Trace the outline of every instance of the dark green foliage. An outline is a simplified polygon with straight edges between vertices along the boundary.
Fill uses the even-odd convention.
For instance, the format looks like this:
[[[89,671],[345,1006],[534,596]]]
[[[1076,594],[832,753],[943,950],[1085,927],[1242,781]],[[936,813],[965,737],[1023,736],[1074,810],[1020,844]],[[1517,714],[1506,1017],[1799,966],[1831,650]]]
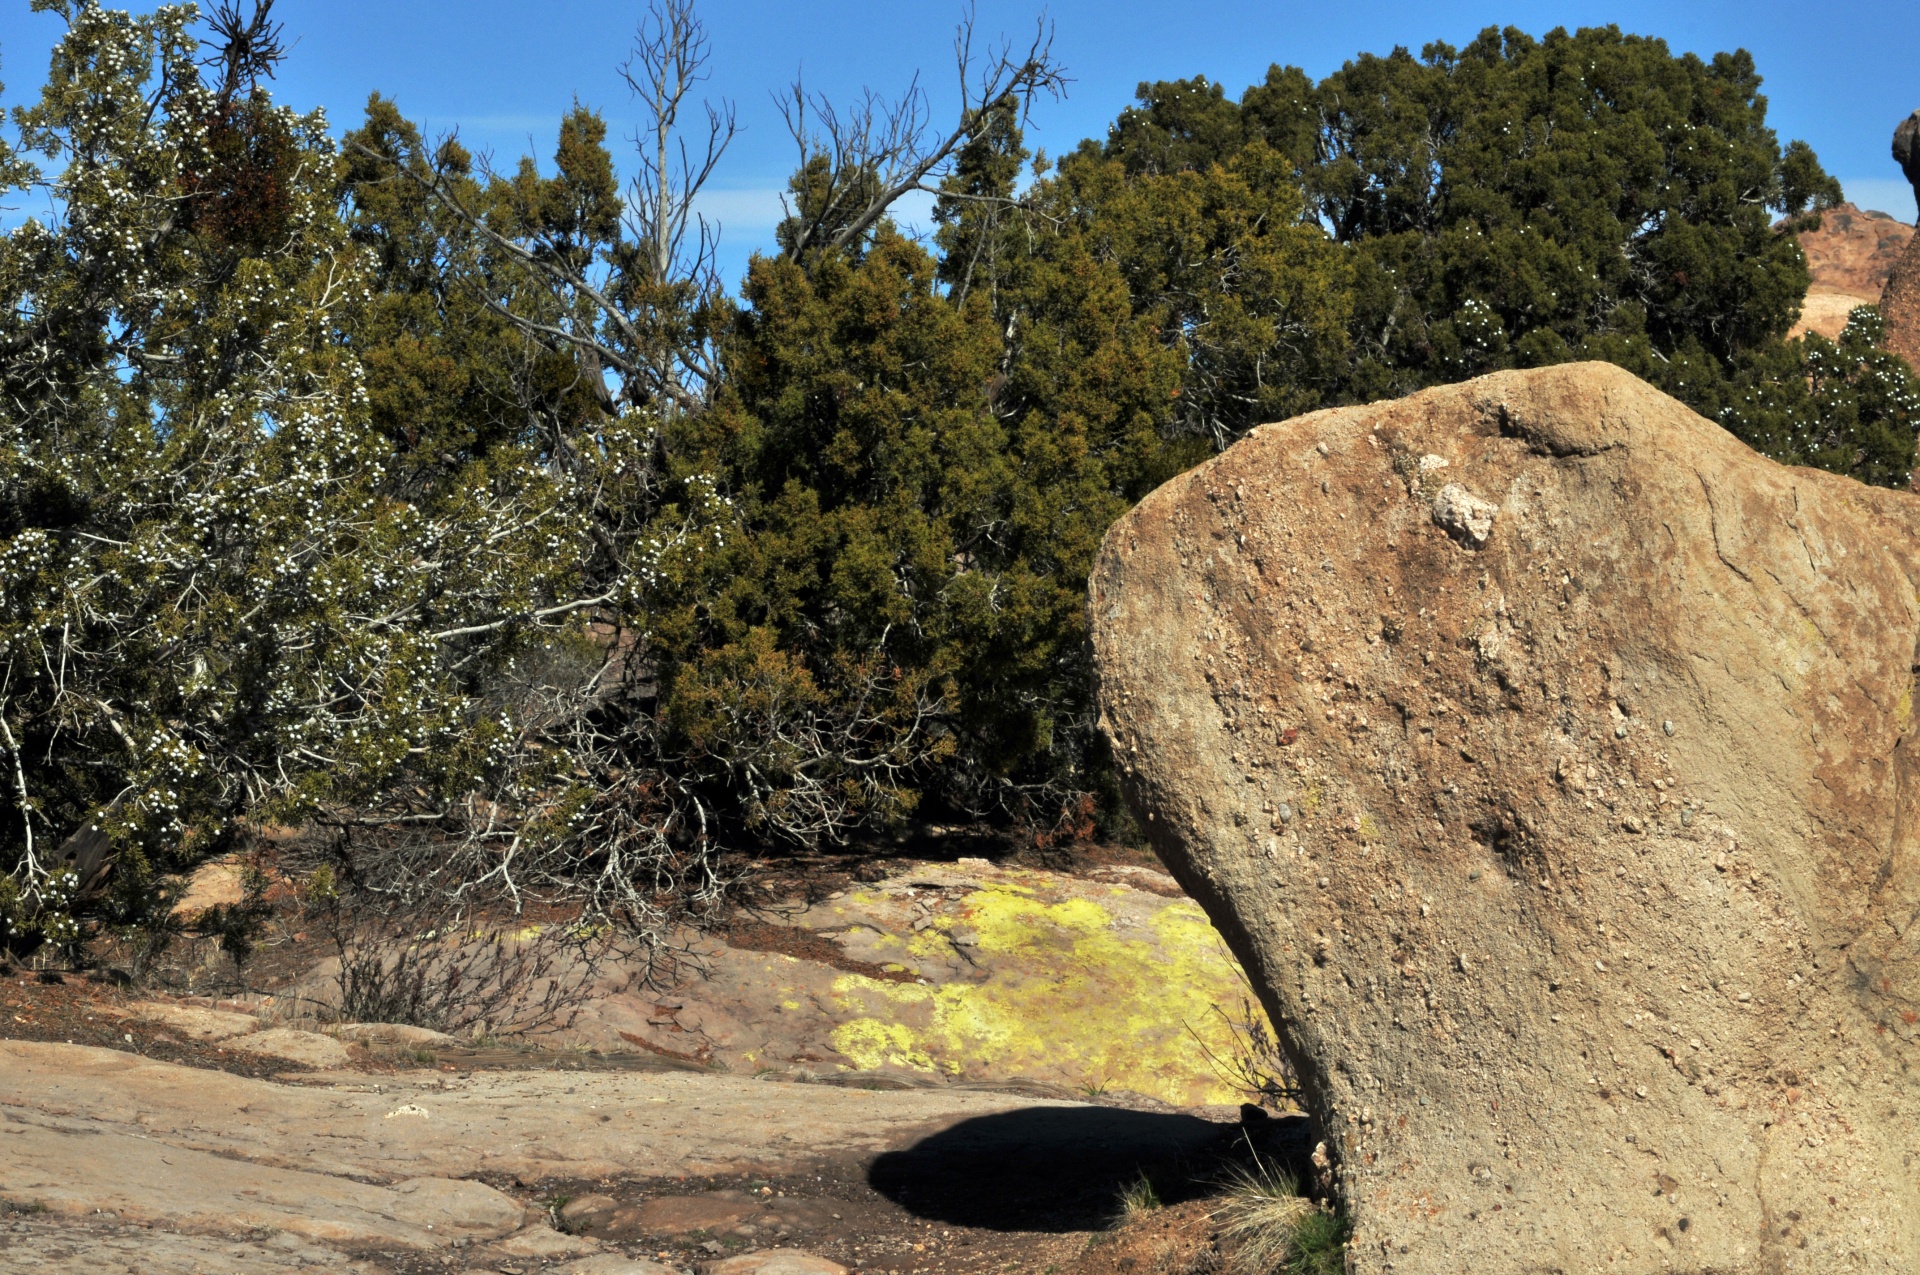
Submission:
[[[71,19],[40,102],[17,116],[25,146],[63,164],[58,214],[0,236],[0,673],[0,922],[70,948],[86,921],[158,948],[182,872],[269,819],[331,827],[343,880],[465,908],[478,881],[498,900],[555,899],[653,936],[724,897],[721,848],[851,839],[919,815],[984,814],[1039,839],[1131,831],[1094,724],[1084,582],[1105,531],[1133,501],[1262,422],[1504,369],[1604,358],[1647,378],[1774,458],[1900,486],[1912,467],[1920,386],[1863,309],[1839,340],[1786,340],[1808,281],[1791,229],[1810,225],[1839,192],[1804,143],[1778,144],[1747,54],[1702,59],[1608,28],[1534,37],[1491,28],[1467,46],[1359,57],[1320,83],[1280,65],[1235,100],[1209,79],[1141,85],[1138,104],[1056,166],[1024,148],[1024,103],[1058,78],[1044,54],[1001,70],[933,159],[840,118],[833,146],[802,133],[790,219],[732,297],[716,284],[670,128],[649,134],[645,188],[623,192],[600,115],[570,110],[549,161],[492,172],[452,141],[435,148],[380,96],[344,145],[268,100],[246,73],[203,86],[184,9],[145,18],[40,0]],[[98,813],[118,853],[106,887],[86,892],[47,853]],[[937,182],[933,244],[916,243],[883,216],[887,199]],[[240,953],[257,899],[202,923]],[[669,22],[634,84],[676,65]],[[39,172],[0,146],[0,185],[25,187]],[[1319,1249],[1338,1256],[1344,1225],[1318,1212]],[[707,155],[723,151],[732,117],[717,111]]]
[[[1316,86],[1296,69],[1276,67],[1235,104],[1205,79],[1146,85],[1096,152],[1123,165],[1136,187],[1181,170],[1199,176],[1248,163],[1286,166],[1305,190],[1305,216],[1343,246],[1351,275],[1349,343],[1340,367],[1287,378],[1295,392],[1317,388],[1329,403],[1373,400],[1496,370],[1595,357],[1621,363],[1771,455],[1902,485],[1914,383],[1897,364],[1872,359],[1864,327],[1844,352],[1784,343],[1808,283],[1797,242],[1773,226],[1776,213],[1792,228],[1811,225],[1841,194],[1804,142],[1781,146],[1768,126],[1758,72],[1747,53],[1673,57],[1663,42],[1602,27],[1543,37],[1490,28],[1462,50],[1442,44],[1357,58]],[[1143,278],[1134,289],[1138,307],[1195,292]],[[1120,197],[1095,198],[1095,219],[1125,216]],[[1210,418],[1243,427],[1267,416],[1216,410]],[[1285,194],[1264,201],[1269,217],[1293,216]]]

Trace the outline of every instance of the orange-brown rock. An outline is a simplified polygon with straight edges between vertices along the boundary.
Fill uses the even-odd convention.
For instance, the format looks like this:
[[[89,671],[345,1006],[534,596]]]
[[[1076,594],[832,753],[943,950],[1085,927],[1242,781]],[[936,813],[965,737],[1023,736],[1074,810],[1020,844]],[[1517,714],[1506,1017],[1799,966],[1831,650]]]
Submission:
[[[1892,269],[1914,233],[1914,228],[1886,213],[1862,210],[1848,203],[1823,212],[1819,229],[1799,233],[1798,241],[1807,258],[1811,284],[1798,321],[1788,335],[1792,337],[1812,331],[1837,339],[1856,306],[1877,305]]]
[[[1910,240],[1891,274],[1880,302],[1880,312],[1885,324],[1885,347],[1904,357],[1916,370],[1920,370],[1920,234]]]
[[[1356,1227],[1349,1269],[1367,1275],[1548,1272],[1890,1272],[1920,1268],[1920,818],[1913,700],[1920,653],[1920,498],[1771,462],[1617,367],[1578,364],[1493,376],[1383,404],[1328,411],[1261,428],[1223,455],[1157,490],[1109,531],[1090,597],[1104,724],[1155,848],[1214,919],[1254,980],[1295,1061]]]
[[[1822,212],[1820,229],[1800,233],[1797,239],[1806,257],[1813,289],[1862,296],[1870,301],[1880,294],[1894,265],[1914,233],[1913,225],[1884,212],[1862,210],[1848,203]]]

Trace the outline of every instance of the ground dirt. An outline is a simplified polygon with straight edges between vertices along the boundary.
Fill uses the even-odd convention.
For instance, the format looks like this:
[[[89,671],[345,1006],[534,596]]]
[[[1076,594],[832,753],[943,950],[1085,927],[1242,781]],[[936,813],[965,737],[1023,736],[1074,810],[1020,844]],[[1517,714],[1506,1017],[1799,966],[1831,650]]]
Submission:
[[[1025,1054],[994,1055],[940,1031],[934,995],[1017,1013],[1051,1015],[1095,1036],[1102,997],[1118,1010],[1113,1035],[1125,1045],[1129,998],[1114,987],[1146,968],[1199,960],[1184,934],[1192,903],[1138,851],[1049,851],[1048,867],[967,856],[767,864],[684,988],[631,993],[698,1022],[707,1057],[604,1034],[403,1046],[384,1036],[275,1011],[328,954],[327,941],[291,909],[276,915],[257,960],[241,972],[190,949],[170,971],[172,991],[103,971],[0,969],[0,1271],[126,1271],[149,1275],[268,1275],[313,1268],[381,1275],[562,1272],[574,1262],[645,1261],[688,1272],[740,1254],[798,1248],[858,1272],[1108,1271],[1144,1221],[1122,1219],[1121,1194],[1144,1176],[1166,1201],[1199,1201],[1254,1152],[1305,1166],[1312,1140],[1301,1120],[1243,1122],[1231,1104],[1171,1102],[1106,1080],[1069,1084]],[[806,986],[823,1057],[756,1066],[740,1056],[784,1039],[761,1021],[793,1001],[747,992],[772,961],[785,987]],[[899,1020],[925,1035],[901,1056],[857,1059],[833,1051],[832,1029],[887,1014],[892,994],[910,998]],[[247,1051],[240,1043],[286,1025],[340,1036],[342,1065],[317,1069]],[[1218,1084],[1157,1036],[1161,1063],[1132,1083],[1180,1095]],[[1047,964],[1097,989],[1062,998],[1037,975]],[[1216,998],[1239,986],[1228,962]]]

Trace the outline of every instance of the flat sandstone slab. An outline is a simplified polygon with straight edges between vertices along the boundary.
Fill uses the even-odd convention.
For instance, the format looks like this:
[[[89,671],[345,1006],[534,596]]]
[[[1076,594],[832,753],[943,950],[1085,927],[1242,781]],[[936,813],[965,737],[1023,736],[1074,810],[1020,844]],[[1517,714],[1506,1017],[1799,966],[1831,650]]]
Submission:
[[[910,1142],[922,1133],[970,1116],[1059,1104],[996,1093],[937,1089],[890,1092],[760,1082],[737,1076],[688,1072],[554,1073],[481,1072],[458,1078],[428,1071],[377,1076],[323,1075],[303,1084],[266,1081],[163,1063],[116,1051],[49,1043],[0,1041],[0,1115],[7,1129],[49,1128],[207,1154],[250,1174],[247,1164],[383,1182],[412,1178],[506,1177],[530,1182],[545,1177],[585,1179],[771,1172],[819,1157],[862,1157]],[[0,1180],[0,1198],[32,1203],[9,1175]]]

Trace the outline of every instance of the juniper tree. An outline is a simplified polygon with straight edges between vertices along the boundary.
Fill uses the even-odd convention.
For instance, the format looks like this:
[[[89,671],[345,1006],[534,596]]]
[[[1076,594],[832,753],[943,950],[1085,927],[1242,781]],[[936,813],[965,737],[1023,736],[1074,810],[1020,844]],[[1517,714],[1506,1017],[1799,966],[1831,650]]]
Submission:
[[[1277,65],[1235,102],[1206,79],[1146,84],[1103,142],[1082,148],[1125,166],[1132,189],[1178,172],[1204,173],[1250,154],[1283,156],[1305,194],[1305,215],[1346,249],[1352,273],[1350,347],[1335,379],[1322,382],[1328,403],[1377,399],[1498,369],[1597,357],[1624,365],[1770,453],[1896,483],[1912,463],[1885,450],[1920,423],[1908,407],[1916,388],[1897,366],[1869,360],[1841,379],[1813,367],[1814,344],[1784,344],[1807,287],[1806,263],[1790,232],[1839,199],[1839,189],[1804,142],[1781,143],[1770,127],[1756,64],[1746,52],[1674,56],[1663,42],[1601,27],[1534,37],[1491,27],[1469,44],[1359,56],[1316,85],[1297,69]],[[1780,380],[1820,380],[1823,446],[1780,450],[1781,428],[1759,407]],[[1177,302],[1180,288],[1147,286],[1135,295],[1143,307]]]
[[[36,0],[68,22],[39,99],[15,112],[25,156],[5,156],[9,187],[44,198],[50,210],[0,238],[0,744],[5,761],[4,900],[8,926],[68,943],[77,936],[76,903],[113,923],[165,917],[165,877],[232,843],[243,819],[390,818],[419,793],[445,804],[471,794],[513,751],[514,723],[487,711],[462,678],[460,639],[501,632],[569,589],[583,543],[559,496],[566,479],[527,468],[473,472],[437,507],[420,507],[394,495],[386,442],[373,427],[363,369],[343,335],[369,300],[370,271],[336,213],[344,170],[324,117],[277,107],[258,82],[263,62],[197,41],[191,7],[138,16],[60,0]],[[92,825],[111,848],[112,872],[74,881],[57,853],[75,831]]]

